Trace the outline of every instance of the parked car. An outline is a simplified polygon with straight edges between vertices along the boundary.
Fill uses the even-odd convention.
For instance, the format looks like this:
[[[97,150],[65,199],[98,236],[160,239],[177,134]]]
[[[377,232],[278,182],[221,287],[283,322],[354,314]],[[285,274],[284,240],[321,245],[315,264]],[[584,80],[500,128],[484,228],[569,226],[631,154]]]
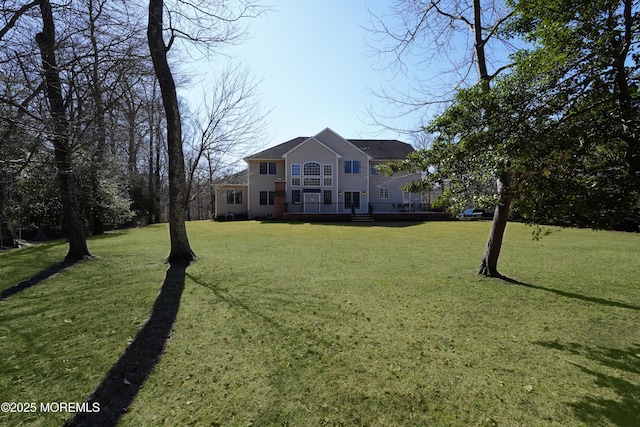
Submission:
[[[459,218],[481,218],[486,216],[486,214],[485,210],[481,209],[473,209],[469,208],[471,209],[466,209],[461,213],[456,216]]]

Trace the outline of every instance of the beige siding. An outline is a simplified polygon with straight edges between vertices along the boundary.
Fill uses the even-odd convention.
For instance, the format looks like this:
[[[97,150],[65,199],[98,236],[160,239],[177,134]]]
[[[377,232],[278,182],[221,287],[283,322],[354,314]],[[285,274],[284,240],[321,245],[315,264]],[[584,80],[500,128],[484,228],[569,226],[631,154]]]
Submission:
[[[419,174],[407,173],[403,173],[390,177],[381,174],[377,175],[370,175],[370,185],[371,193],[370,202],[374,205],[377,212],[396,211],[397,205],[405,202],[405,195],[401,187],[409,183],[420,179]],[[410,197],[410,202],[414,204],[413,209],[420,210],[421,199],[419,194],[413,193]],[[385,199],[381,198],[380,189],[382,188],[388,189],[388,198]],[[379,161],[373,160],[372,163],[384,163],[383,161]],[[369,168],[368,173],[371,173]]]
[[[225,218],[228,214],[237,215],[247,215],[248,197],[247,185],[221,185],[216,188],[216,217],[221,218]],[[241,191],[241,203],[229,203],[227,191]],[[234,201],[238,201],[236,197]]]
[[[273,206],[260,205],[260,191],[275,191],[274,183],[278,180],[283,180],[286,184],[286,203],[289,212],[306,212],[305,200],[322,203],[320,212],[343,212],[350,208],[344,206],[346,193],[358,192],[360,196],[360,212],[366,212],[369,208],[369,204],[374,205],[376,210],[392,211],[398,205],[408,201],[414,203],[416,209],[420,209],[420,196],[415,194],[406,197],[400,187],[409,182],[420,178],[415,174],[405,174],[392,177],[386,177],[382,175],[370,175],[370,162],[384,162],[380,160],[370,159],[367,154],[328,128],[314,136],[303,141],[286,153],[282,154],[282,159],[261,160],[253,158],[248,161],[248,210],[251,218],[273,215]],[[319,183],[311,179],[305,183],[304,165],[309,162],[317,162],[320,166]],[[260,162],[276,162],[276,174],[260,174]],[[360,173],[345,173],[345,163],[355,161],[360,162]],[[292,165],[299,165],[300,175],[294,178],[299,179],[299,185],[292,180]],[[300,190],[300,204],[292,205],[292,190]],[[324,193],[327,189],[331,191],[331,205],[325,205]],[[380,199],[380,188],[388,188],[388,198]],[[331,164],[331,176],[325,173],[327,166]]]
[[[303,212],[305,211],[304,200],[304,191],[319,191],[318,196],[314,198],[314,203],[319,203],[318,211],[327,212],[335,212],[338,199],[338,154],[313,138],[311,138],[286,154],[287,165],[287,191],[286,200],[292,210]],[[305,184],[304,165],[309,162],[314,162],[320,165],[319,185]],[[300,185],[293,185],[292,177],[292,165],[300,165],[300,176],[294,178],[299,178]],[[293,190],[300,190],[301,194],[301,202],[300,206],[291,205]],[[323,195],[325,190],[330,190],[332,195],[332,205],[324,205],[324,199]],[[331,173],[329,176],[326,169],[330,169]],[[317,176],[312,176],[308,178],[313,178]]]
[[[349,208],[344,206],[344,192],[360,192],[360,212],[367,212],[370,194],[369,187],[369,158],[367,155],[330,129],[326,129],[314,137],[328,147],[340,154],[336,176],[338,181],[338,200],[341,212]],[[345,161],[359,161],[361,166],[360,173],[345,173]]]
[[[285,179],[285,164],[284,160],[251,160],[249,164],[248,172],[249,176],[249,196],[250,200],[248,206],[250,218],[269,216],[273,214],[273,206],[267,205],[260,205],[260,191],[275,191],[275,181]],[[260,174],[260,163],[276,162],[276,174]]]

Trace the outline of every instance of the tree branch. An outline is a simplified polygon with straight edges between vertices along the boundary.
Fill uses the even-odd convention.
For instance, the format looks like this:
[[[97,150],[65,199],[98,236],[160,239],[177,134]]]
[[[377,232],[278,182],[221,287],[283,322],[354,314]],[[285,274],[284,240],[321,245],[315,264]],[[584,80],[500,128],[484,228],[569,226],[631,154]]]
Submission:
[[[0,30],[0,41],[4,37],[9,30],[14,27],[20,17],[26,13],[30,9],[38,5],[40,1],[36,0],[23,6],[15,12],[13,16],[9,20],[5,26]]]

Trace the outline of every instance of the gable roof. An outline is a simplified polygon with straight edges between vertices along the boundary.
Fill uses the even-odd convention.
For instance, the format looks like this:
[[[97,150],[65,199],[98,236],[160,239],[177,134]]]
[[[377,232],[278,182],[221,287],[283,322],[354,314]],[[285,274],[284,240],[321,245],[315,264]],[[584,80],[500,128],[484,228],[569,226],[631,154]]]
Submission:
[[[304,141],[310,138],[308,137],[298,137],[280,144],[249,156],[244,158],[244,160],[254,160],[281,159],[286,153],[290,151]]]
[[[283,157],[285,157],[291,152],[295,150],[303,145],[308,143],[311,142],[318,144],[325,149],[333,153],[339,158],[342,156],[329,147],[321,141],[315,138],[316,137],[311,137],[306,139],[305,139],[283,155]]]
[[[358,139],[349,139],[348,141],[350,142],[362,151],[374,159],[392,160],[399,159],[403,159],[410,153],[414,151],[414,148],[409,144],[396,140],[380,140]]]
[[[403,159],[410,153],[415,149],[409,144],[396,140],[381,140],[359,139],[347,139],[347,141],[374,159],[388,160]],[[298,137],[249,156],[245,157],[245,161],[254,160],[277,160],[282,159],[284,155],[310,138],[308,137]]]

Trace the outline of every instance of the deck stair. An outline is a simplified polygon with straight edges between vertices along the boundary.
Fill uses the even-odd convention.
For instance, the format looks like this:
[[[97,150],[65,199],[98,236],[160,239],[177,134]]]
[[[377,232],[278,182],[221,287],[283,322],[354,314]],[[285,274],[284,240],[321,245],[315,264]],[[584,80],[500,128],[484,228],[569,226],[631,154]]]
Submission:
[[[374,222],[374,220],[373,216],[369,213],[356,213],[351,215],[351,221],[354,222]]]

